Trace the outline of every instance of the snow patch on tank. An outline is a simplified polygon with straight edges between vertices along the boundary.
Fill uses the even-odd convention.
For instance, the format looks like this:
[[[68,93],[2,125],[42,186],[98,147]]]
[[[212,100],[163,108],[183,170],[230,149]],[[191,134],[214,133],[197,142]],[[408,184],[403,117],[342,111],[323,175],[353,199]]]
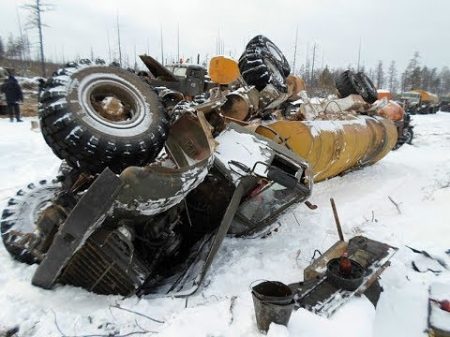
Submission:
[[[328,121],[324,120],[322,121],[316,120],[311,122],[305,121],[304,123],[310,127],[312,137],[318,137],[321,132],[332,132],[334,133],[343,132],[344,126],[351,125],[357,125],[366,126],[366,120],[362,118],[354,118],[356,119],[348,120]]]

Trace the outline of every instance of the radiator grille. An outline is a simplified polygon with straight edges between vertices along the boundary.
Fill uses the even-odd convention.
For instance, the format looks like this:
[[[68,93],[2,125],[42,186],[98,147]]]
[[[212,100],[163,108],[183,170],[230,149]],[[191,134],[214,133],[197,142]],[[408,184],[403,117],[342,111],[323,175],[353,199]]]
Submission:
[[[90,236],[83,246],[74,254],[59,278],[60,283],[83,287],[88,290],[100,294],[118,294],[126,296],[134,294],[137,288],[141,286],[149,274],[149,271],[143,263],[134,253],[132,243],[118,230],[110,230],[100,229]]]

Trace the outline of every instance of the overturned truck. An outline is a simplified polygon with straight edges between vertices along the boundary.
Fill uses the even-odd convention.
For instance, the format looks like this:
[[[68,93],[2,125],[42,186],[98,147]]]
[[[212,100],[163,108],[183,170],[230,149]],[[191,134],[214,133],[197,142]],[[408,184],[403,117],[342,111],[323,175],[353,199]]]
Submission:
[[[152,86],[148,72],[143,78],[122,69],[87,63],[71,63],[53,74],[40,97],[40,121],[44,139],[58,157],[63,160],[58,177],[28,185],[9,200],[1,219],[2,238],[7,251],[18,261],[39,264],[32,281],[34,285],[49,289],[58,283],[79,286],[100,294],[139,295],[153,293],[183,296],[196,292],[226,234],[242,236],[266,233],[279,214],[293,204],[306,201],[311,194],[313,183],[380,160],[395,144],[397,136],[393,123],[370,112],[370,103],[355,95],[335,100],[332,105],[312,103],[302,92],[301,80],[290,75],[289,65],[280,50],[267,38],[258,36],[250,41],[238,63],[225,57],[213,58],[210,67],[211,80],[217,84],[198,98],[159,86]],[[150,73],[157,61],[153,59]]]

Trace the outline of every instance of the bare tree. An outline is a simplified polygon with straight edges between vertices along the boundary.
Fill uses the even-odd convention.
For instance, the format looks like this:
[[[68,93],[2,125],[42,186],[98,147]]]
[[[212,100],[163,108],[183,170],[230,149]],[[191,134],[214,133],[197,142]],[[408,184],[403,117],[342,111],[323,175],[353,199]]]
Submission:
[[[447,67],[443,67],[439,73],[438,82],[438,88],[437,93],[441,95],[449,95],[450,97],[450,69]]]
[[[5,55],[10,58],[18,59],[22,60],[22,55],[25,49],[25,41],[20,37],[14,37],[11,33],[8,38],[8,40],[6,48]]]
[[[47,25],[45,25],[42,20],[42,13],[53,10],[54,6],[51,4],[44,3],[40,0],[33,0],[33,3],[30,3],[23,6],[29,13],[27,25],[28,27],[37,29],[39,36],[40,57],[42,72],[42,76],[46,77],[46,71],[44,50],[43,33],[43,27]]]
[[[322,88],[326,89],[331,92],[335,86],[335,84],[332,73],[330,71],[327,66],[321,71],[318,81],[319,86]]]
[[[375,75],[376,81],[376,87],[379,89],[383,88],[385,76],[383,66],[383,62],[380,60],[377,65],[376,72],[376,77]]]
[[[367,72],[369,78],[372,79],[376,78],[376,71],[372,68],[370,68]]]
[[[404,73],[404,86],[406,90],[416,89],[420,87],[421,85],[421,77],[420,58],[420,54],[416,51],[414,54],[413,58],[409,61],[408,65]]]
[[[118,46],[119,58],[119,63],[122,68],[122,55],[121,46],[120,31],[119,18],[119,14],[117,11],[116,15],[116,19],[117,33]]]
[[[388,86],[389,90],[391,93],[395,93],[397,90],[398,83],[397,76],[396,64],[395,61],[392,61],[388,69],[388,75],[387,73]]]
[[[5,55],[5,50],[2,38],[0,36],[0,59],[2,59]]]

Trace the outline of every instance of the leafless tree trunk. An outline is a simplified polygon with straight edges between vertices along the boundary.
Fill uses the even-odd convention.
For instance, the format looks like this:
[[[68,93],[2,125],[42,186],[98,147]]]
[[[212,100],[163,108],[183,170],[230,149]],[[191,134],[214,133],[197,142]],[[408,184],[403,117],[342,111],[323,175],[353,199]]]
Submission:
[[[35,0],[35,3],[26,4],[24,7],[30,14],[27,24],[30,28],[35,28],[38,30],[39,36],[40,57],[42,72],[42,76],[46,77],[46,70],[44,50],[43,33],[42,29],[44,25],[41,15],[42,13],[53,9],[53,6],[49,4],[45,4],[40,1],[42,0]]]
[[[392,61],[389,67],[388,72],[388,79],[389,89],[391,93],[395,93],[397,90],[397,83],[398,85],[397,74],[396,65],[395,61]]]
[[[380,60],[378,63],[376,71],[376,86],[378,89],[382,89],[384,85],[384,78],[385,78],[383,66],[383,62]]]

